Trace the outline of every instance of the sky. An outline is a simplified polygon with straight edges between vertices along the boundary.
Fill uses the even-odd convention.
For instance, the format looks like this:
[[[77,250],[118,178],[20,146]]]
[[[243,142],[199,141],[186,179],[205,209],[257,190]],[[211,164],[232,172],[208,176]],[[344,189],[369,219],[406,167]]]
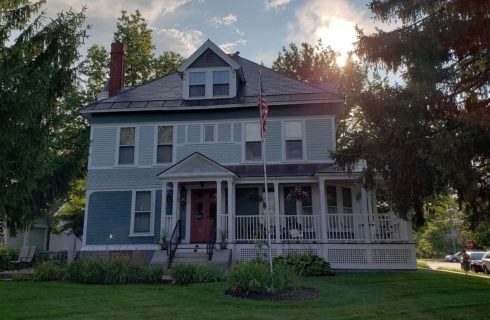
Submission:
[[[89,37],[81,51],[85,53],[87,48],[93,44],[99,44],[109,49],[121,10],[127,10],[130,14],[138,8],[152,30],[153,41],[156,47],[155,55],[168,50],[178,52],[186,58],[208,39],[215,43],[228,53],[239,51],[241,56],[250,60],[270,66],[277,57],[282,48],[292,42],[296,43],[307,42],[314,45],[320,38],[324,45],[328,45],[342,54],[337,61],[341,65],[356,39],[355,25],[359,26],[367,33],[374,32],[374,25],[372,14],[368,9],[366,0],[47,0],[47,15],[53,15],[57,12],[71,8],[77,11],[86,6],[87,24],[91,25]]]

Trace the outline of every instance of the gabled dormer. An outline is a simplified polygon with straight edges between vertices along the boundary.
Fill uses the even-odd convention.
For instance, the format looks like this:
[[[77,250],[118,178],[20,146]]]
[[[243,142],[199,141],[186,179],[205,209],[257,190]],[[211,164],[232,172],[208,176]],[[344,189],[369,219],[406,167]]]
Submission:
[[[243,72],[240,65],[210,40],[208,40],[179,67],[178,71],[182,74],[183,80],[183,99],[188,100],[231,98],[236,97],[239,83],[244,81]]]

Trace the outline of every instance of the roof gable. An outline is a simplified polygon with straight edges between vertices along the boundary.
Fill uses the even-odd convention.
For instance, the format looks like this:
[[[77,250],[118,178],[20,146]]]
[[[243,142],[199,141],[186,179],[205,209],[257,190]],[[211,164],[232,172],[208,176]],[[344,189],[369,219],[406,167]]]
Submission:
[[[237,70],[242,67],[230,57],[227,54],[211,41],[208,39],[205,43],[188,58],[178,69],[179,72],[183,72],[190,67],[194,63],[204,55],[208,50],[215,54],[224,63],[229,66],[233,69]],[[202,58],[206,59],[206,55]]]
[[[197,152],[196,152],[185,158],[173,166],[167,169],[158,175],[158,178],[164,179],[167,178],[181,178],[201,176],[210,176],[233,177],[237,175],[229,170],[225,168],[216,162],[208,158]]]

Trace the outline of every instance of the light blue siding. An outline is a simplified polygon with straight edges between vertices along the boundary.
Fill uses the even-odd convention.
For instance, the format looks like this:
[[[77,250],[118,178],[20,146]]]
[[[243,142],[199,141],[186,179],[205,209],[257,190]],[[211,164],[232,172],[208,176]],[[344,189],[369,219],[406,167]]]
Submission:
[[[88,207],[87,226],[86,235],[87,245],[109,245],[132,244],[157,244],[159,239],[158,235],[151,237],[129,237],[130,228],[132,191],[112,191],[110,192],[96,192],[91,194],[89,198]],[[155,228],[159,228],[160,224],[155,223]]]
[[[92,144],[91,157],[91,166],[113,166],[115,162],[115,156],[117,144],[116,138],[117,132],[117,127],[101,127],[99,128],[93,128]]]
[[[143,187],[156,188],[160,188],[162,184],[156,176],[169,166],[162,167],[148,168],[123,168],[105,169],[89,170],[88,173],[87,189],[102,188],[106,188],[110,189],[117,188],[139,188]]]
[[[218,142],[223,143],[231,142],[232,138],[232,127],[231,123],[219,123],[218,126]]]
[[[209,145],[187,145],[177,148],[177,161],[179,161],[193,153],[198,152],[211,159],[219,163],[240,163],[242,158],[241,155],[242,150],[241,145],[237,144],[211,144]]]
[[[236,142],[242,142],[242,123],[236,122],[233,125],[233,141]]]
[[[325,160],[329,159],[328,151],[333,150],[333,142],[334,136],[332,120],[330,119],[316,119],[312,120],[306,120],[306,146],[307,160]]]
[[[201,139],[201,126],[198,124],[191,124],[193,125],[188,125],[187,129],[188,139],[188,143],[200,143]]]
[[[185,125],[177,125],[176,133],[173,134],[177,134],[176,140],[177,142],[177,144],[184,144],[185,142],[185,129],[186,129]]]
[[[139,141],[138,150],[139,148],[138,163],[140,165],[153,165],[153,152],[155,147],[154,136],[154,126],[141,126],[139,129]]]
[[[267,161],[282,161],[282,152],[281,129],[281,121],[270,121],[267,123],[266,142],[266,157]]]

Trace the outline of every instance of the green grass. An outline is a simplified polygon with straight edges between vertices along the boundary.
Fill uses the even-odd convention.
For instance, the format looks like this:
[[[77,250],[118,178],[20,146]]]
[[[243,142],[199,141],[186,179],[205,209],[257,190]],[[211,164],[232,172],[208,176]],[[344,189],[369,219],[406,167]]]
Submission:
[[[393,272],[339,273],[333,277],[305,278],[303,286],[319,288],[320,295],[317,299],[308,301],[255,301],[224,296],[225,283],[196,284],[187,286],[163,285],[86,285],[63,282],[0,282],[0,319],[163,319],[278,319],[282,320],[297,319],[466,319],[470,313],[471,317],[485,319],[488,315],[488,302],[490,295],[490,281],[486,279],[428,271],[426,272]]]
[[[455,268],[444,267],[440,266],[442,267],[438,267],[437,270],[448,271],[456,272],[460,273],[464,273],[464,270],[460,268],[454,267]],[[490,275],[482,273],[482,272],[477,273],[472,271],[469,271],[469,274],[472,275],[478,275],[484,277],[488,277],[490,280]]]
[[[417,268],[422,269],[430,269],[430,267],[428,263],[424,260],[417,259]]]

